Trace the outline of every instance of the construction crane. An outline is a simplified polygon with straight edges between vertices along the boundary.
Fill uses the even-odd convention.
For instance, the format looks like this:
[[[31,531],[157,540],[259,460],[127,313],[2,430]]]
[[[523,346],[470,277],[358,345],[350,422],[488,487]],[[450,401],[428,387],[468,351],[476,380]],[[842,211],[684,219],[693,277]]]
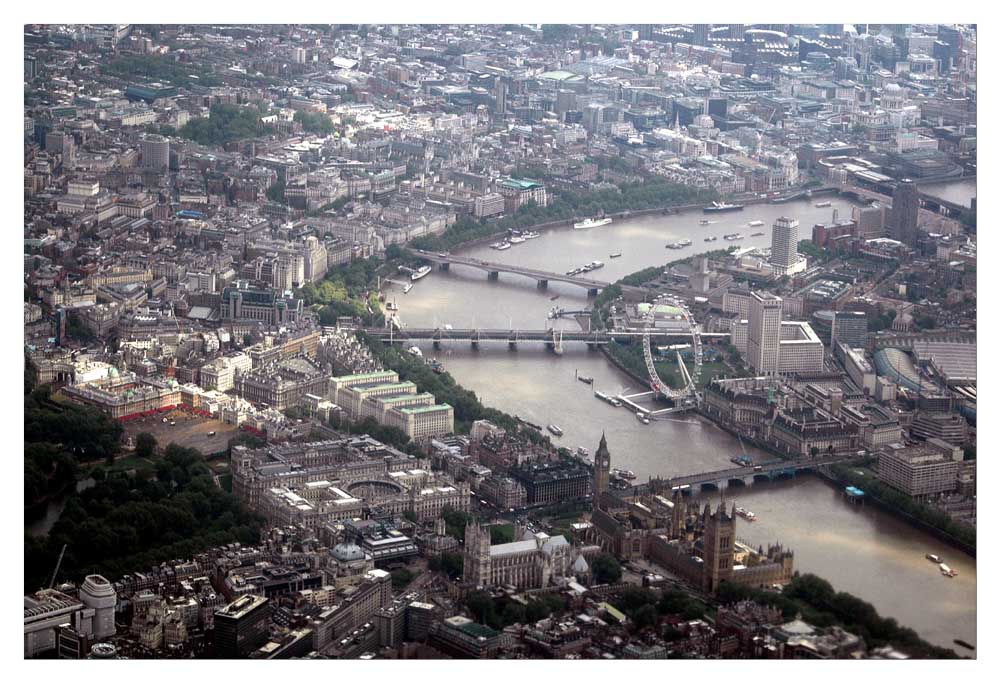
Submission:
[[[62,547],[57,563],[48,587],[49,589],[53,588],[58,572],[62,562],[67,545],[65,543]]]

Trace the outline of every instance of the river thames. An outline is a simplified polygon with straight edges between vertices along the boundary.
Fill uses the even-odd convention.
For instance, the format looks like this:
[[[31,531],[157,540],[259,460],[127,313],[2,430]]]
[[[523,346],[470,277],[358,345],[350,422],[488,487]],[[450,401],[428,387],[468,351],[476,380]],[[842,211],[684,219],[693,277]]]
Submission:
[[[796,568],[823,576],[837,588],[855,594],[936,645],[959,649],[952,642],[955,637],[976,644],[976,561],[875,508],[858,508],[846,502],[833,487],[811,476],[791,482],[757,485],[729,492],[760,517],[752,524],[739,520],[738,534],[756,544],[780,541],[796,552]],[[467,343],[447,342],[435,351],[428,342],[421,347],[426,357],[436,356],[458,382],[475,392],[485,404],[543,425],[556,423],[565,433],[556,443],[572,448],[582,446],[593,452],[602,433],[606,432],[614,466],[635,471],[638,480],[721,469],[730,466],[730,458],[745,450],[735,438],[714,425],[694,416],[642,425],[629,410],[611,406],[592,397],[594,388],[613,394],[646,390],[585,345],[566,344],[562,357],[525,344],[514,353],[504,343],[486,344],[472,352]],[[589,231],[559,227],[503,252],[482,245],[457,251],[464,256],[561,273],[597,259],[607,264],[588,277],[612,282],[637,270],[732,244],[721,239],[723,234],[740,231],[745,237],[739,246],[768,247],[774,220],[783,215],[800,221],[800,239],[808,238],[814,223],[830,221],[834,211],[849,219],[852,204],[841,197],[826,197],[774,205],[749,205],[744,211],[711,216],[698,211],[624,219]],[[554,305],[573,311],[589,306],[585,290],[555,281],[543,292],[530,279],[502,273],[498,281],[488,281],[484,272],[453,265],[449,271],[434,271],[405,295],[397,285],[385,291],[399,306],[401,319],[407,326],[541,329],[553,325],[546,315]],[[954,579],[944,578],[924,554],[940,554],[960,574]],[[667,250],[665,244],[686,238],[693,244],[685,250]],[[561,319],[554,324],[565,329],[579,329],[573,319]],[[593,388],[575,379],[577,373],[595,378]],[[814,206],[820,201],[832,201],[831,207]],[[705,242],[707,236],[717,236],[719,241]],[[748,227],[756,219],[765,225]]]

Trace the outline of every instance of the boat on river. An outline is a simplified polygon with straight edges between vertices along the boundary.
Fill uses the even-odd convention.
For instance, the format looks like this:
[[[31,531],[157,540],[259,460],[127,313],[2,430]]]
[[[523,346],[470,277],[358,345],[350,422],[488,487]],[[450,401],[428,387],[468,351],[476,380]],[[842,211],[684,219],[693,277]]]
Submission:
[[[574,223],[574,229],[588,229],[596,227],[600,227],[612,223],[612,219],[607,217],[603,218],[588,218],[580,222]]]
[[[738,204],[730,204],[723,202],[713,202],[711,205],[703,207],[703,212],[706,213],[721,212],[742,211],[745,206]]]
[[[411,281],[416,281],[428,275],[431,271],[431,266],[427,265],[418,269],[418,270],[411,274]]]
[[[940,564],[942,560],[939,556],[932,554],[928,554],[924,557],[932,562],[936,564]]]
[[[564,432],[561,428],[553,424],[548,424],[547,428],[553,435],[558,436],[562,436]]]
[[[736,507],[736,514],[750,522],[756,521],[756,517],[755,513],[745,508],[741,507]]]
[[[939,569],[941,574],[949,578],[953,578],[958,575],[958,572],[952,569],[946,564],[942,562],[939,565]]]
[[[639,422],[645,425],[650,425],[650,420],[647,414],[641,411],[636,411],[636,417]]]

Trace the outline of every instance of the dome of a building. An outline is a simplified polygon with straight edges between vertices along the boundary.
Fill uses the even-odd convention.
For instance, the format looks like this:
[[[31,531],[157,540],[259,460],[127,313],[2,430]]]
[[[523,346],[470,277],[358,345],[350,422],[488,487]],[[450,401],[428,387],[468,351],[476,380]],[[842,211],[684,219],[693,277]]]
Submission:
[[[341,562],[350,562],[365,559],[365,554],[361,548],[355,544],[351,543],[342,543],[335,546],[330,552],[335,559]]]
[[[893,94],[897,95],[901,93],[901,88],[898,84],[894,83],[890,83],[885,86],[885,93],[889,94]]]

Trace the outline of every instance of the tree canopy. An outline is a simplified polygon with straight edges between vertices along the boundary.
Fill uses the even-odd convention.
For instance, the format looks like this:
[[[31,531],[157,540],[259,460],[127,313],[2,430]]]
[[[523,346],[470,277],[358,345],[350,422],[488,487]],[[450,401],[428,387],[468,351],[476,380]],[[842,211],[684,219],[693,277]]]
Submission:
[[[228,104],[216,104],[211,107],[209,118],[192,119],[178,131],[181,136],[205,145],[224,145],[239,140],[254,138],[261,134],[261,112],[257,107]]]
[[[127,572],[145,569],[169,559],[190,557],[211,547],[235,541],[247,544],[256,543],[264,520],[246,509],[237,498],[216,486],[209,469],[198,451],[171,444],[167,446],[153,476],[147,469],[133,473],[115,472],[81,492],[71,495],[59,519],[45,537],[25,537],[25,591],[36,590],[47,582],[63,544],[67,545],[59,578],[77,580],[90,573],[101,573],[112,580]]]
[[[621,566],[615,557],[608,553],[600,553],[591,563],[591,570],[594,581],[599,584],[612,584],[620,581],[622,574]]]

